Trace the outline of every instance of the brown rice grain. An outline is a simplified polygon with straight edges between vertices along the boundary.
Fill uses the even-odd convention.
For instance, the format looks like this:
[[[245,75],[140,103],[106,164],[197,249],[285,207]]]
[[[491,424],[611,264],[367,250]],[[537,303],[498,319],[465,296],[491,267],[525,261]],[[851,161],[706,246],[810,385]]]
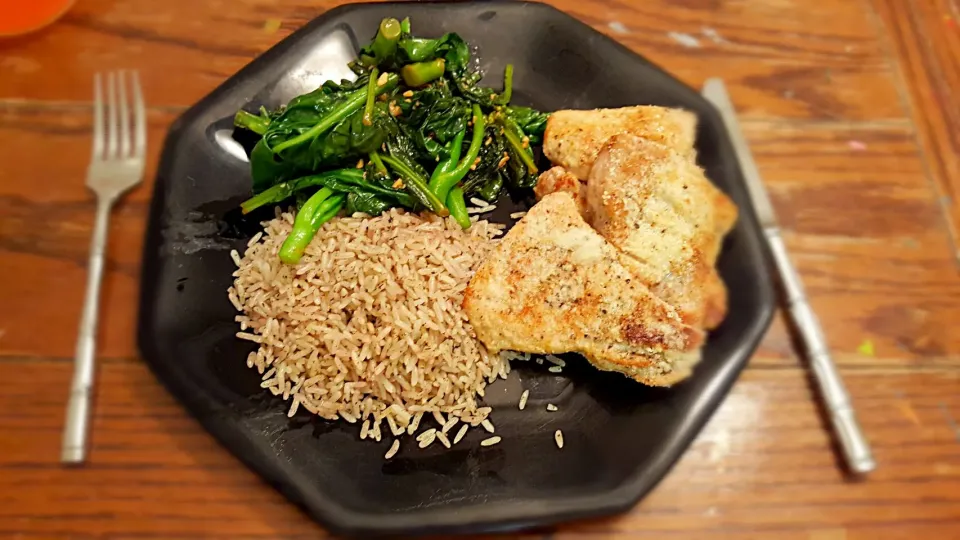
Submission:
[[[391,446],[388,450],[386,454],[384,455],[384,459],[388,460],[395,456],[399,449],[400,443],[400,439],[395,439]]]
[[[485,447],[494,445],[500,442],[502,437],[498,436],[494,436],[481,441],[480,445]]]
[[[468,430],[469,426],[468,424],[464,424],[460,429],[456,435],[453,441],[453,444],[457,444],[464,436]]]

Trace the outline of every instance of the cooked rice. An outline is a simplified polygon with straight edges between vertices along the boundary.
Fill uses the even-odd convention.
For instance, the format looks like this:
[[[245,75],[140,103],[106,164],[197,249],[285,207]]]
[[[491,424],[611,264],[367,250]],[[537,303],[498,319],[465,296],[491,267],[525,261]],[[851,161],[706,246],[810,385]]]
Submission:
[[[489,354],[476,337],[460,304],[471,275],[494,245],[493,239],[502,233],[502,226],[479,220],[466,232],[453,220],[392,210],[379,217],[345,217],[324,224],[297,265],[281,264],[277,254],[293,223],[293,214],[283,213],[265,224],[263,236],[250,244],[240,261],[228,297],[242,313],[236,318],[242,330],[236,335],[261,345],[246,361],[263,375],[262,387],[291,402],[291,415],[300,407],[329,420],[340,418],[356,424],[364,438],[380,440],[383,420],[393,435],[414,434],[424,414],[431,414],[443,427],[455,420],[478,426],[492,410],[479,405],[477,397],[487,383],[509,372],[501,356]],[[435,428],[420,444],[437,437]]]
[[[436,435],[436,439],[440,441],[447,449],[451,448],[451,444],[448,438],[445,434],[441,432],[437,432]]]
[[[553,364],[558,365],[556,366],[564,367],[566,364],[564,360],[560,358],[553,355],[547,355],[546,354],[545,359]]]
[[[546,410],[552,412],[554,412],[558,410],[558,408],[556,405],[552,404],[547,404],[546,406]]]
[[[502,437],[498,436],[494,436],[481,441],[481,446],[491,446],[496,444],[500,442]]]
[[[434,430],[433,432],[428,434],[428,436],[419,441],[419,448],[423,449],[431,445],[436,439],[436,431]]]
[[[530,391],[528,390],[524,390],[520,398],[519,405],[518,403],[519,410],[524,410],[528,400]]]
[[[388,460],[395,456],[399,449],[400,443],[400,439],[395,439],[390,448],[383,458]]]
[[[496,209],[496,205],[488,205],[484,206],[467,208],[467,214],[479,214],[491,212]]]
[[[490,433],[494,433],[495,431],[494,425],[488,420],[490,419],[486,419],[481,422],[481,426],[487,431]]]
[[[464,436],[468,430],[469,426],[468,424],[464,424],[460,429],[456,435],[453,441],[453,444],[457,444]]]
[[[510,214],[510,218],[513,219],[519,219],[525,216],[527,212],[526,211],[522,211],[520,212],[515,212]]]
[[[558,365],[548,367],[548,371],[552,373],[556,373],[557,374],[562,372],[562,367]]]
[[[562,449],[564,444],[563,435],[561,430],[556,430],[555,434],[554,435],[555,442],[558,448]]]

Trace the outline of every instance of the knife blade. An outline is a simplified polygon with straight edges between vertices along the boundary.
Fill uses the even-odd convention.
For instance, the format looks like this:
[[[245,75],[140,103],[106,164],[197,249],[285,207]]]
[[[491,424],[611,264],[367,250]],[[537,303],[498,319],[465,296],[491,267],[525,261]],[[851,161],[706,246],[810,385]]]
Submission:
[[[793,322],[811,367],[832,425],[849,470],[857,474],[865,474],[875,469],[876,465],[868,442],[859,425],[848,393],[830,353],[818,319],[807,299],[802,283],[788,255],[769,196],[739,125],[736,113],[722,80],[717,78],[706,80],[702,94],[719,112],[738,159],[754,211],[761,225],[774,267],[780,279],[784,305]]]

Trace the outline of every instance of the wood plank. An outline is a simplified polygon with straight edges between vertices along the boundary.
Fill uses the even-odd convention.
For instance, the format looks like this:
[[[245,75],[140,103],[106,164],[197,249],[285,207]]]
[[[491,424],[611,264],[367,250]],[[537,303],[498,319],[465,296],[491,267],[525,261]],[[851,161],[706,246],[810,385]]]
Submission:
[[[687,537],[706,538],[816,538],[830,530],[849,539],[903,538],[919,524],[935,539],[960,534],[960,435],[955,421],[960,418],[960,370],[913,373],[897,370],[851,370],[844,373],[881,467],[865,482],[846,482],[839,469],[803,371],[791,368],[749,370],[672,473],[648,498],[624,517],[576,524],[557,533],[557,537],[591,536],[609,538]],[[101,366],[90,464],[80,469],[61,468],[57,462],[60,431],[71,367],[68,362],[9,359],[0,362],[0,529],[2,535],[78,537],[82,534],[125,536],[263,538],[322,534],[321,530],[214,443],[168,396],[141,362],[112,360]],[[24,381],[43,382],[43,389]]]
[[[938,221],[936,196],[922,174],[922,164],[910,130],[896,127],[846,128],[831,124],[747,122],[745,128],[785,228],[785,234],[839,362],[850,365],[960,365],[960,336],[947,330],[948,321],[960,319],[959,286],[947,238]],[[52,108],[28,104],[0,107],[0,136],[9,142],[0,148],[0,160],[8,164],[0,174],[0,187],[0,277],[12,286],[0,289],[0,304],[13,307],[0,312],[0,355],[72,357],[77,322],[82,302],[85,268],[94,204],[82,181],[89,148],[90,108],[77,105]],[[128,196],[113,214],[100,348],[105,357],[128,358],[136,356],[134,330],[142,240],[152,176],[149,172],[145,183]],[[766,338],[755,362],[765,364],[796,365],[797,360],[786,327],[778,322]],[[164,129],[175,117],[175,111],[151,110],[149,171],[154,170]],[[47,162],[43,190],[30,181],[40,162]],[[64,330],[45,335],[35,331],[37,319]],[[866,339],[875,344],[876,356],[864,356],[856,351]],[[59,160],[47,160],[50,145],[57,148]],[[849,147],[851,140],[867,147],[861,150]]]
[[[665,0],[638,3],[619,0],[597,3],[560,0],[552,3],[648,57],[692,85],[699,86],[707,76],[723,75],[744,115],[757,118],[903,119],[906,115],[895,89],[892,69],[882,55],[881,38],[859,1],[821,3],[816,10],[799,0],[784,0],[772,3],[745,2],[676,2]],[[188,105],[197,101],[244,65],[310,19],[342,2],[337,1],[261,0],[210,1],[170,0],[159,3],[148,0],[87,0],[78,4],[60,21],[42,33],[16,40],[7,47],[0,65],[14,75],[0,79],[0,99],[89,100],[92,73],[113,68],[136,68],[141,70],[148,102],[155,105]],[[686,39],[696,39],[697,47],[680,45]]]
[[[960,7],[949,0],[873,0],[884,30],[898,61],[901,76],[923,148],[928,173],[937,187],[953,239],[956,255],[960,260]]]
[[[924,176],[923,165],[911,130],[896,128],[861,129],[805,125],[749,123],[744,127],[780,220],[792,257],[807,287],[812,304],[819,315],[837,361],[844,364],[933,365],[959,362],[960,343],[944,324],[960,317],[960,287],[947,233],[943,230],[936,194]],[[756,361],[776,363],[793,358],[796,353],[782,320],[771,329]],[[876,355],[859,354],[858,348],[869,340]]]
[[[699,88],[707,77],[719,76],[725,79],[739,113],[746,118],[799,118],[865,120],[903,118],[905,112],[899,101],[891,67],[885,58],[880,35],[871,23],[869,12],[862,1],[820,2],[814,10],[805,2],[794,0],[771,2],[732,1],[676,2],[630,2],[621,0],[608,2],[599,10],[594,3],[575,0],[560,0],[551,3],[659,64],[695,88]]]
[[[89,159],[92,110],[88,106],[44,107],[6,105],[0,108],[0,140],[5,141],[0,154],[6,162],[0,174],[0,275],[9,282],[0,291],[0,304],[7,308],[0,318],[0,355],[31,354],[71,356],[83,300],[87,261],[96,200],[85,186],[85,171]],[[160,144],[175,112],[152,110],[148,114],[150,150],[144,182],[120,200],[111,217],[98,347],[100,355],[128,357],[135,354],[134,334],[136,302],[145,223]],[[41,320],[56,332],[37,332],[36,323]],[[56,152],[56,159],[50,159],[51,152]]]

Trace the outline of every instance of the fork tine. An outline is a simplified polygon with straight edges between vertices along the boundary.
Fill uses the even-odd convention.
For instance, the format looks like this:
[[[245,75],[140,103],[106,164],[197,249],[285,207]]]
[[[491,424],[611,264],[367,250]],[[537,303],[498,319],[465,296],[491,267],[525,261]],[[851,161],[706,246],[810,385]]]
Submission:
[[[126,72],[122,70],[117,72],[118,84],[119,120],[119,152],[121,158],[126,158],[129,153],[131,145],[130,136],[130,124],[131,120],[128,108],[126,86]]]
[[[107,146],[106,159],[113,159],[117,156],[118,144],[117,113],[117,98],[116,93],[117,79],[115,71],[107,73],[107,114],[108,118],[107,127]]]
[[[139,74],[135,70],[132,74],[132,89],[135,124],[135,142],[133,152],[135,157],[141,157],[145,154],[146,136],[146,128],[145,107],[140,85]]]
[[[93,120],[93,135],[92,158],[94,160],[102,159],[104,148],[104,128],[102,80],[100,73],[94,74],[94,97]]]

